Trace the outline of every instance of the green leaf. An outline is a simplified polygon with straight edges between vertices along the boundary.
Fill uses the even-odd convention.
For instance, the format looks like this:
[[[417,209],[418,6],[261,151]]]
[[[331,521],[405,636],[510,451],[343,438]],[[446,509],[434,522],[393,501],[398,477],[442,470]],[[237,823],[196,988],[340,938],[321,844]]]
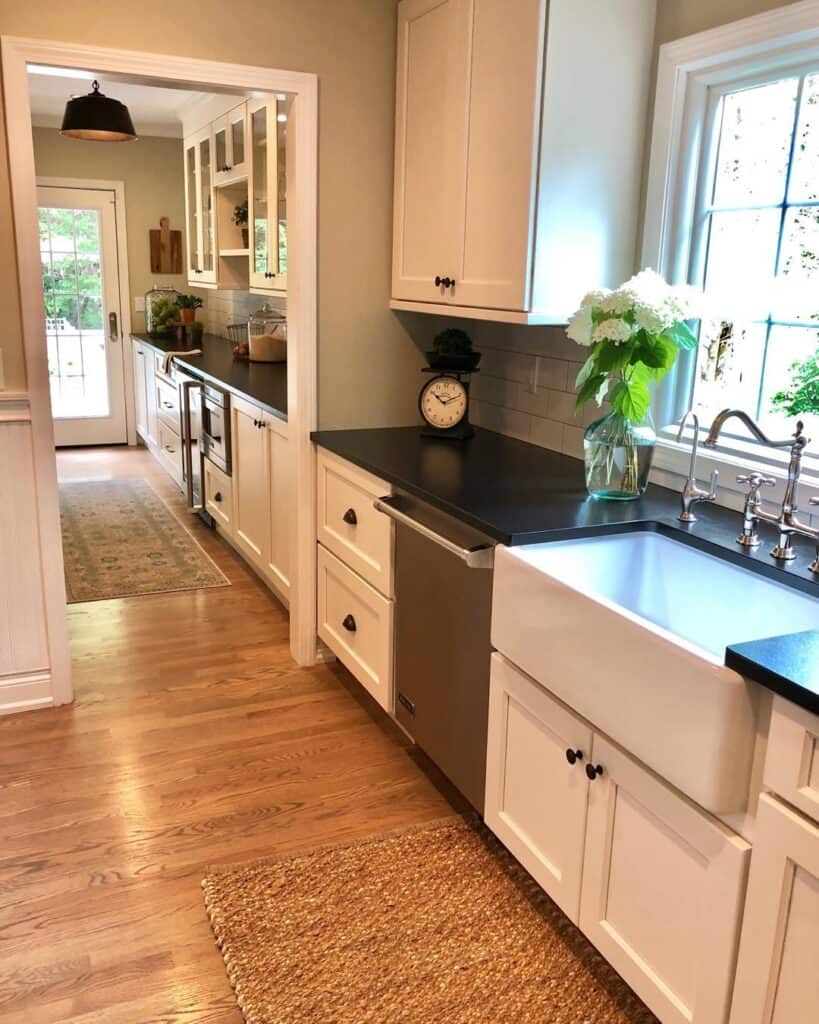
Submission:
[[[692,350],[696,348],[698,344],[697,338],[693,333],[686,323],[681,321],[675,324],[665,332],[665,336],[669,338],[681,348],[688,350]]]
[[[613,408],[628,420],[638,423],[642,421],[648,411],[650,403],[650,392],[642,374],[634,374],[630,379],[619,382],[611,392],[610,400]]]
[[[597,364],[600,371],[607,372],[622,370],[630,362],[633,350],[633,343],[627,343],[619,345],[610,342],[602,345],[597,357]]]
[[[580,389],[594,372],[596,363],[596,356],[594,351],[587,359],[578,373],[575,382],[575,387]]]
[[[608,378],[606,374],[600,373],[596,373],[585,381],[578,394],[576,400],[576,408],[579,409],[587,403],[590,399],[599,395],[600,391],[606,389],[608,385]]]

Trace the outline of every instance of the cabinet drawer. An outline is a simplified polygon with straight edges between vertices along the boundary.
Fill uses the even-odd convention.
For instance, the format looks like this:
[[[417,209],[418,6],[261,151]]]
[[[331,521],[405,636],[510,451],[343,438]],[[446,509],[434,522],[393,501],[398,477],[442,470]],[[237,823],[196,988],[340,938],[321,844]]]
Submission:
[[[203,475],[205,506],[207,511],[213,518],[220,528],[232,535],[233,530],[233,506],[232,479],[206,458],[203,461]]]
[[[779,697],[774,699],[764,774],[764,782],[766,786],[815,820],[819,822],[819,717]]]
[[[177,388],[161,379],[156,379],[156,406],[159,419],[178,433],[180,429],[180,400]]]
[[[159,462],[181,488],[183,481],[183,463],[182,444],[179,434],[164,423],[160,421],[158,428],[158,441],[156,453]]]
[[[372,588],[325,548],[318,545],[318,634],[385,710],[391,711],[393,704],[393,604]]]
[[[373,508],[374,499],[392,493],[388,484],[339,458],[321,450],[318,455],[317,508],[318,540],[385,596],[393,597],[393,537],[391,520]]]

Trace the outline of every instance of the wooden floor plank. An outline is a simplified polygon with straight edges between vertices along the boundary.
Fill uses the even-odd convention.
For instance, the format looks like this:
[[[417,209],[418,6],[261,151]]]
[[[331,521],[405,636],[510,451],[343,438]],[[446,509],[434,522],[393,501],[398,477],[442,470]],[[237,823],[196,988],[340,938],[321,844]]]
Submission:
[[[5,1024],[237,1024],[242,1022],[207,922],[199,884],[208,865],[290,854],[431,821],[452,813],[451,793],[339,664],[300,670],[289,657],[286,611],[228,546],[185,511],[181,497],[143,450],[99,449],[59,453],[61,479],[132,477],[148,479],[231,581],[231,587],[72,605],[69,611],[76,700],[72,706],[0,718],[0,1019]]]

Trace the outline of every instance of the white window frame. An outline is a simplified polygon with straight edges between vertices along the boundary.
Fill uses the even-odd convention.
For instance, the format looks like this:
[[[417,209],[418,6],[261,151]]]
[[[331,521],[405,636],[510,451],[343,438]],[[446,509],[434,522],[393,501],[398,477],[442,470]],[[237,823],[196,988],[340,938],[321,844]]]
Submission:
[[[655,268],[671,283],[688,282],[694,242],[694,218],[702,175],[702,162],[709,159],[711,140],[707,134],[709,89],[767,75],[785,74],[810,62],[819,64],[819,0],[803,1],[665,44],[659,48],[656,93],[647,185],[641,265]],[[714,453],[701,452],[700,475],[706,478],[713,468],[721,470],[720,502],[740,508],[743,488],[735,483],[736,473],[760,466],[780,480],[765,496],[774,504],[782,500],[788,458],[768,448],[727,438]],[[691,434],[679,445],[672,430],[661,431],[652,476],[656,482],[677,488],[688,473]],[[808,494],[819,493],[819,437],[805,455],[800,502],[806,507]],[[688,386],[691,356],[667,377],[666,403],[660,398],[660,408],[670,409],[683,386]]]

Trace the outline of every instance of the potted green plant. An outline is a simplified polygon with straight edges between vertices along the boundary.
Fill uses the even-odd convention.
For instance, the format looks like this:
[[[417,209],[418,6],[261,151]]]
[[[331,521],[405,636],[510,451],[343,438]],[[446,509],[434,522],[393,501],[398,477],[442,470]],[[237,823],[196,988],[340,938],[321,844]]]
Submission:
[[[815,352],[802,361],[794,362],[790,368],[791,380],[787,388],[776,393],[772,399],[773,409],[784,412],[789,416],[797,416],[807,414],[819,414],[819,347]]]
[[[577,410],[594,398],[599,407],[607,400],[612,410],[589,426],[584,435],[585,474],[588,492],[595,498],[628,499],[638,498],[646,489],[656,437],[650,411],[652,386],[672,368],[680,349],[695,349],[699,341],[685,322],[700,316],[701,296],[693,287],[670,287],[656,272],[645,270],[614,291],[601,290],[588,293],[569,322],[566,332],[571,340],[592,350],[577,376]]]
[[[242,248],[249,248],[249,234],[248,223],[249,215],[248,200],[246,199],[240,204],[235,206],[232,218],[234,224],[241,229],[242,243]]]
[[[198,347],[201,343],[205,326],[203,322],[195,320],[189,325],[188,331],[191,344],[195,347]]]
[[[433,349],[427,352],[429,366],[434,369],[467,372],[475,370],[481,358],[481,353],[473,350],[471,337],[462,330],[455,328],[448,328],[438,334],[433,341]]]
[[[196,310],[202,307],[203,303],[200,297],[190,294],[181,294],[177,297],[176,304],[180,311],[180,319],[183,324],[190,324],[194,321]]]

